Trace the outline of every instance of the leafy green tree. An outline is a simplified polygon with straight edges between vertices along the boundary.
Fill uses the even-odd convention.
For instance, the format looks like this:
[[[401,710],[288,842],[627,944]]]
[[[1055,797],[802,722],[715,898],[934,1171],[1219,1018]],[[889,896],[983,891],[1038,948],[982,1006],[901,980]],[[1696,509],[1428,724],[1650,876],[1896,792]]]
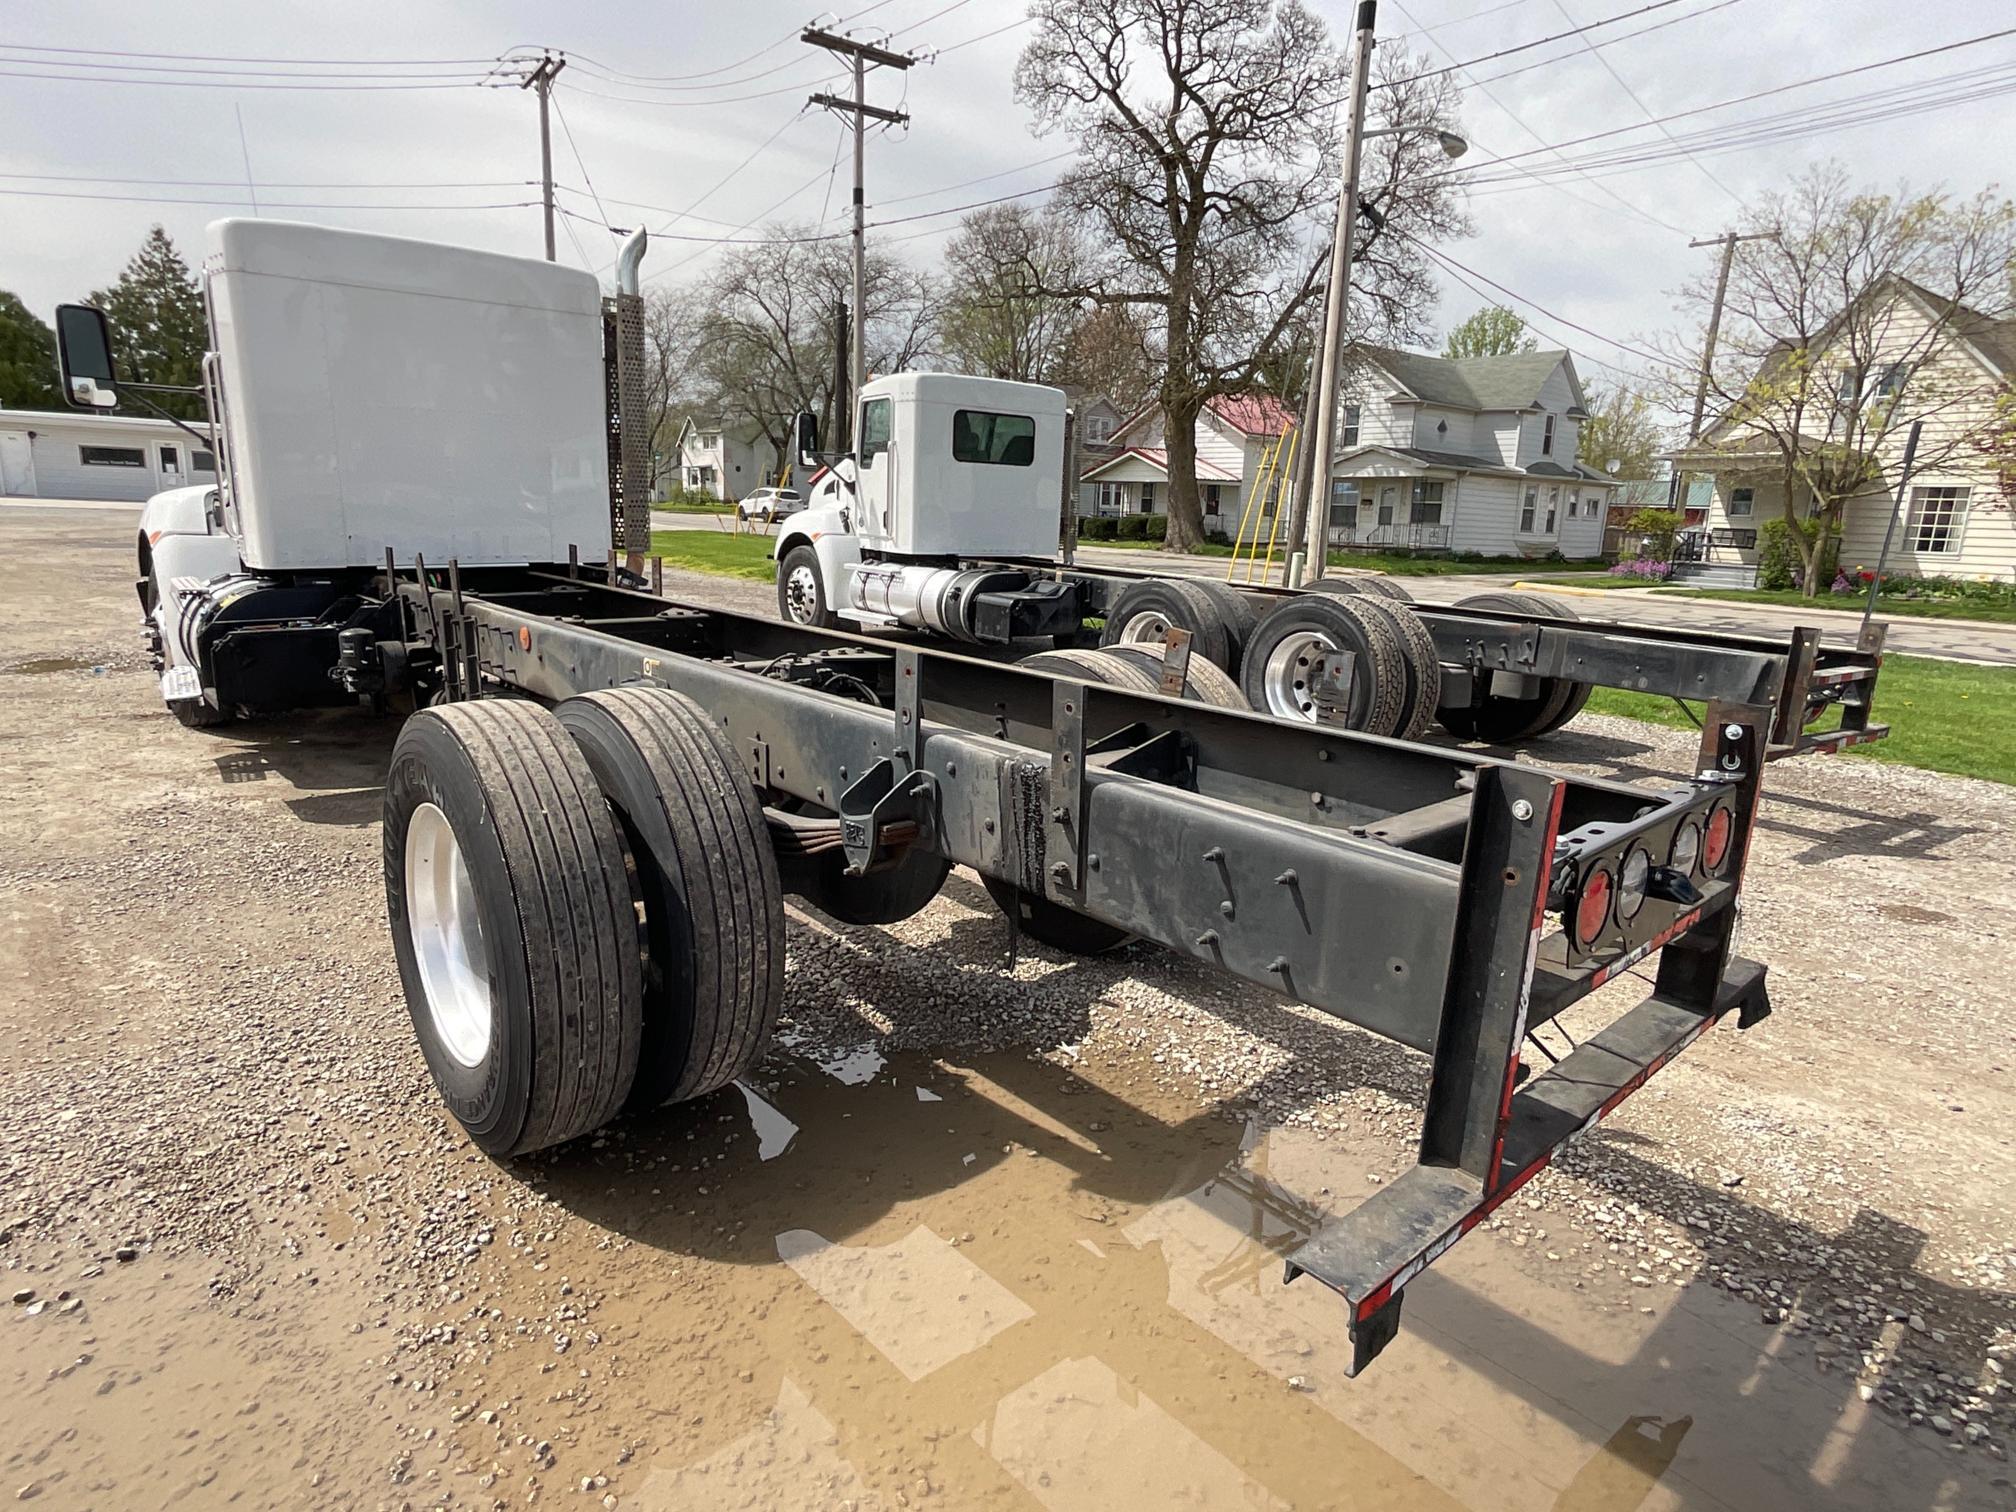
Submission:
[[[161,226],[155,225],[113,285],[89,295],[89,302],[104,310],[111,328],[119,374],[123,380],[160,384],[199,385],[202,361],[207,344],[207,326],[199,283]],[[198,396],[149,395],[162,409],[188,419],[202,418],[203,408]]]
[[[1623,479],[1644,479],[1653,476],[1655,460],[1661,447],[1661,434],[1654,417],[1654,407],[1650,398],[1628,386],[1605,390],[1585,389],[1589,413],[1578,429],[1578,461],[1597,472],[1607,472],[1612,460],[1619,464],[1616,476]]]
[[[1445,345],[1444,357],[1455,359],[1509,355],[1537,350],[1537,341],[1528,330],[1525,322],[1514,310],[1501,306],[1485,306],[1452,329]]]
[[[0,406],[30,409],[60,409],[62,400],[57,388],[55,345],[52,331],[12,292],[0,290]]]

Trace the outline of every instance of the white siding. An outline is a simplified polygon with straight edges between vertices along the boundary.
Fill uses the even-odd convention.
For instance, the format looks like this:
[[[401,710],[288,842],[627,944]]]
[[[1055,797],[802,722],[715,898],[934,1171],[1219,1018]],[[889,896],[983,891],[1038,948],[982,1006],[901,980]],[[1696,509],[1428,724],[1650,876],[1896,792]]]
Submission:
[[[1520,465],[1521,439],[1520,416],[1514,412],[1494,411],[1476,416],[1474,427],[1477,454],[1506,466]]]
[[[1477,449],[1474,444],[1473,425],[1482,418],[1467,411],[1423,405],[1419,408],[1414,417],[1411,442],[1406,443],[1419,448],[1473,454]]]
[[[1200,415],[1196,429],[1196,452],[1200,462],[1208,462],[1235,476],[1245,476],[1246,449],[1243,435],[1207,412]]]
[[[1509,555],[1515,551],[1514,537],[1519,481],[1511,478],[1486,475],[1466,475],[1453,482],[1447,491],[1455,496],[1454,512],[1444,509],[1452,525],[1450,549],[1457,552],[1475,552],[1490,555]]]
[[[1571,493],[1579,500],[1578,512],[1570,517],[1565,504],[1560,526],[1560,550],[1564,556],[1573,559],[1593,558],[1602,555],[1607,491],[1597,486],[1573,483],[1564,486],[1564,498]]]
[[[1411,407],[1391,404],[1386,396],[1391,391],[1384,387],[1374,387],[1346,395],[1345,404],[1358,406],[1360,413],[1358,446],[1414,446]]]
[[[216,482],[213,470],[196,471],[193,464],[199,444],[168,422],[127,423],[61,415],[14,412],[0,418],[0,427],[26,437],[34,475],[34,497],[141,502],[165,488]],[[141,453],[142,466],[91,465],[82,461],[83,447],[105,447]],[[180,469],[172,472],[163,466],[162,447],[172,448]]]

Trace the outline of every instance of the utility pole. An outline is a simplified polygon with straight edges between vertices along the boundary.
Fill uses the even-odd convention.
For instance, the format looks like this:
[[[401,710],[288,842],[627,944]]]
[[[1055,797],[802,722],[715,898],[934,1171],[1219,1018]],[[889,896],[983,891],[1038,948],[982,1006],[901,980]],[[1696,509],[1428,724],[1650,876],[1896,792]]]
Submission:
[[[1771,237],[1775,232],[1742,234],[1730,230],[1719,237],[1690,241],[1690,249],[1720,245],[1722,251],[1687,440],[1690,447],[1698,443],[1704,419],[1707,397],[1712,379],[1712,368],[1736,245],[1740,242]],[[1678,509],[1683,488],[1682,471],[1676,466],[1669,487],[1669,508]]]
[[[864,123],[871,118],[886,124],[906,124],[910,118],[906,113],[868,105],[865,100],[865,75],[870,66],[908,70],[916,58],[810,26],[801,33],[801,41],[852,60],[853,94],[851,101],[822,93],[810,96],[808,102],[850,117],[853,131],[853,156],[850,385],[847,394],[840,397],[848,413],[865,380],[865,320],[862,313],[865,297]]]
[[[549,118],[549,98],[553,82],[566,65],[565,58],[548,52],[520,83],[520,88],[536,88],[538,95],[543,192],[545,257],[548,262],[556,261],[555,228],[555,202]]]
[[[1341,184],[1325,302],[1314,430],[1307,439],[1311,502],[1307,514],[1305,575],[1311,578],[1322,577],[1327,563],[1329,477],[1332,465],[1342,347],[1358,199],[1359,170],[1376,18],[1376,0],[1358,0]]]
[[[1301,438],[1296,461],[1291,473],[1291,509],[1287,539],[1290,556],[1284,567],[1284,587],[1298,587],[1306,574],[1307,562],[1305,551],[1295,544],[1309,539],[1309,513],[1312,508],[1322,509],[1326,514],[1325,529],[1327,534],[1328,490],[1319,502],[1313,492],[1312,443],[1318,429],[1318,378],[1316,356],[1312,354],[1305,386],[1305,401],[1300,422]]]

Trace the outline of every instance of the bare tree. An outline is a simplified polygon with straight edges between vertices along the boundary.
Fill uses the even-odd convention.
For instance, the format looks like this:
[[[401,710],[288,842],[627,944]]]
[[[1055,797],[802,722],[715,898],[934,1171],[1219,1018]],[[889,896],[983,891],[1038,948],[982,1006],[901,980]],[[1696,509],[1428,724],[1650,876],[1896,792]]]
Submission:
[[[1074,324],[1052,379],[1107,398],[1124,415],[1130,415],[1149,402],[1157,391],[1164,365],[1154,322],[1141,306],[1112,304],[1088,308]]]
[[[705,386],[698,359],[705,330],[706,304],[701,290],[692,285],[654,287],[645,298],[645,410],[652,451],[651,496],[658,497],[664,482],[678,472],[677,433],[684,415],[705,401]]]
[[[1044,293],[1044,289],[1074,286],[1082,280],[1087,260],[1080,230],[1071,218],[1054,210],[1013,203],[981,207],[965,216],[944,250],[946,293],[938,327],[944,357],[966,372],[1020,381],[1053,382],[1066,352],[1079,314],[1079,301]]]
[[[1060,185],[1058,201],[1085,222],[1098,252],[1085,280],[1050,292],[1151,310],[1160,324],[1164,367],[1156,396],[1163,412],[1170,481],[1169,546],[1191,550],[1204,538],[1194,456],[1196,418],[1211,396],[1250,388],[1312,301],[1321,263],[1321,226],[1334,201],[1336,154],[1330,118],[1345,89],[1345,69],[1323,22],[1295,0],[1035,0],[1034,33],[1017,66],[1017,89],[1043,132],[1064,131],[1082,144],[1082,156]],[[1432,304],[1432,280],[1401,244],[1408,235],[1432,236],[1446,212],[1422,217],[1417,204],[1449,205],[1448,180],[1409,170],[1423,162],[1419,143],[1404,138],[1370,160],[1363,193],[1370,224],[1359,245],[1361,329],[1412,334]],[[1444,77],[1383,92],[1381,112],[1439,104]]]
[[[1879,488],[1911,421],[1926,421],[1916,466],[1924,472],[1979,451],[1995,420],[1996,379],[1965,354],[1970,332],[2014,314],[2010,270],[2016,259],[2016,207],[1988,190],[1966,200],[1901,187],[1892,194],[1854,188],[1839,165],[1826,165],[1756,206],[1742,229],[1771,233],[1736,246],[1717,346],[1705,377],[1710,410],[1719,415],[1697,444],[1702,463],[1772,476],[1780,486],[1786,533],[1802,560],[1804,593],[1817,593],[1827,537],[1838,535],[1847,502]],[[1673,343],[1679,370],[1667,402],[1683,412],[1690,407],[1703,341]],[[1705,328],[1714,277],[1706,274],[1681,294]],[[1801,526],[1800,504],[1810,503],[1818,529],[1812,539]]]
[[[699,358],[709,400],[722,423],[752,425],[785,455],[790,416],[803,409],[822,416],[822,434],[834,435],[836,325],[849,288],[848,256],[843,242],[813,239],[812,227],[771,226],[765,233],[772,241],[733,250],[708,282]],[[899,371],[915,363],[932,349],[937,307],[936,288],[926,275],[895,257],[871,251],[865,272],[867,366],[870,373]]]

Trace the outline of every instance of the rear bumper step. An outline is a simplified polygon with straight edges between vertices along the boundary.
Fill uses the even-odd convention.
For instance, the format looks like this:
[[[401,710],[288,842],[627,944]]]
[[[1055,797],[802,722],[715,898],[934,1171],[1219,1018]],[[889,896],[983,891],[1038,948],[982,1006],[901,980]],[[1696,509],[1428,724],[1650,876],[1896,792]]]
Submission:
[[[1397,1332],[1403,1288],[1544,1167],[1561,1148],[1609,1114],[1645,1081],[1728,1012],[1738,1009],[1746,1026],[1769,1012],[1763,964],[1731,957],[1709,1013],[1654,993],[1513,1094],[1494,1180],[1488,1184],[1454,1167],[1418,1165],[1347,1214],[1327,1224],[1286,1258],[1286,1280],[1307,1273],[1342,1295],[1351,1308],[1352,1376],[1369,1364]]]

